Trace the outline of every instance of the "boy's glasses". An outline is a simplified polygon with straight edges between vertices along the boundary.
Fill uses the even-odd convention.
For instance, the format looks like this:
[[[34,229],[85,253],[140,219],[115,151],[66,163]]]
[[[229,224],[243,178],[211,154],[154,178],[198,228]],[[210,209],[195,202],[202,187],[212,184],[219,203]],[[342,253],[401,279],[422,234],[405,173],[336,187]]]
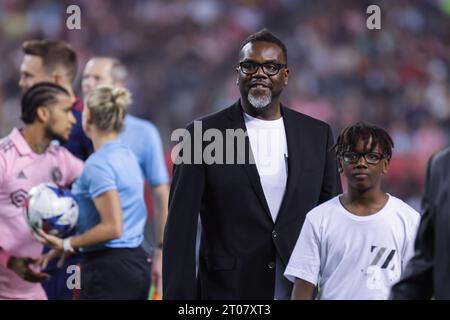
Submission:
[[[361,157],[364,157],[366,163],[374,165],[378,164],[381,160],[385,158],[385,155],[381,153],[375,152],[360,153],[356,152],[344,152],[342,155],[343,161],[349,164],[353,164],[358,163]]]

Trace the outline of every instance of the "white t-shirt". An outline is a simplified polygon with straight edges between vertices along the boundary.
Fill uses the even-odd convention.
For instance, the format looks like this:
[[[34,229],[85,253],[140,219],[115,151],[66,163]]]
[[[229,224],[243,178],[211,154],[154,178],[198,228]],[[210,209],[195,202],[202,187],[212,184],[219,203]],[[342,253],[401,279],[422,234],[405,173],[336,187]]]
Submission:
[[[286,187],[287,177],[287,157],[288,155],[286,137],[283,118],[269,121],[258,119],[244,113],[244,118],[249,138],[250,144],[264,193],[273,221],[275,221],[279,211]]]
[[[287,176],[287,159],[288,155],[286,135],[283,118],[269,121],[258,119],[244,113],[244,118],[252,151],[262,187],[273,221],[275,222],[277,217],[286,188]],[[276,260],[276,273],[274,299],[290,299],[289,283],[283,276],[283,267],[281,262],[281,258],[277,255]]]
[[[367,216],[358,216],[351,213],[342,206],[338,196],[322,204],[310,211],[307,215],[298,240],[290,258],[288,265],[284,274],[289,280],[294,281],[296,277],[320,286],[318,299],[335,299],[376,300],[388,298],[391,285],[398,281],[407,261],[412,257],[414,249],[414,242],[420,218],[419,213],[399,199],[390,195],[386,205],[377,213]]]

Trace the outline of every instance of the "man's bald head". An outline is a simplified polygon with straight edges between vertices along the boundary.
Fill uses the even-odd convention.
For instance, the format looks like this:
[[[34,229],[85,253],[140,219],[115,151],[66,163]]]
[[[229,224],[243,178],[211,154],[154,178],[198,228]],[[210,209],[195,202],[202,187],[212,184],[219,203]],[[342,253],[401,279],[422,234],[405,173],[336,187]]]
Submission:
[[[101,85],[111,85],[121,87],[125,85],[127,75],[127,71],[123,64],[117,59],[112,57],[92,57],[87,63],[83,72],[82,87],[83,95],[86,96],[87,94]]]

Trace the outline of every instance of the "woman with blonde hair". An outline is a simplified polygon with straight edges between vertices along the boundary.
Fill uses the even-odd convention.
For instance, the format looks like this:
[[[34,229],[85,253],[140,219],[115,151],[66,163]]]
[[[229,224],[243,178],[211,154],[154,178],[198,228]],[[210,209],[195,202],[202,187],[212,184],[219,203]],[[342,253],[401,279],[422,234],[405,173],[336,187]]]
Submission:
[[[147,299],[150,283],[150,266],[147,260],[147,256],[141,247],[145,222],[147,217],[144,199],[144,183],[141,171],[133,152],[118,139],[131,98],[128,90],[109,86],[102,86],[89,93],[85,100],[85,109],[83,113],[83,128],[87,136],[92,140],[95,152],[87,159],[82,174],[72,187],[72,192],[77,199],[80,209],[80,214],[77,227],[77,236],[61,239],[39,232],[45,243],[65,252],[72,252],[78,249],[82,252],[80,299]]]

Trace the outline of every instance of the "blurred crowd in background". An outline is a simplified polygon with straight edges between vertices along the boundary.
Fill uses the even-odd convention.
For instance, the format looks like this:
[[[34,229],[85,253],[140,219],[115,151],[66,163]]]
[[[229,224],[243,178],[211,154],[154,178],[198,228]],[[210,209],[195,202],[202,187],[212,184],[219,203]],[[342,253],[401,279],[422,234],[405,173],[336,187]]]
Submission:
[[[450,138],[450,0],[382,1],[344,0],[233,0],[229,1],[209,0],[39,0],[0,0],[0,134],[4,137],[18,123],[20,110],[19,65],[22,56],[21,44],[24,40],[38,38],[62,39],[70,43],[79,55],[80,67],[75,88],[80,92],[80,76],[86,60],[93,55],[110,55],[118,57],[128,66],[130,75],[128,85],[134,96],[134,104],[130,112],[157,124],[169,155],[172,144],[169,137],[172,131],[203,115],[225,108],[237,100],[236,73],[239,45],[249,34],[266,27],[285,42],[288,48],[289,84],[282,96],[282,102],[294,109],[330,123],[336,136],[343,127],[359,120],[365,120],[385,127],[393,137],[395,145],[394,155],[386,182],[387,191],[419,208],[427,160],[434,152],[447,146]],[[81,7],[81,30],[68,30],[66,26],[66,7],[75,3]],[[381,30],[367,30],[367,6],[377,4],[381,9]]]

